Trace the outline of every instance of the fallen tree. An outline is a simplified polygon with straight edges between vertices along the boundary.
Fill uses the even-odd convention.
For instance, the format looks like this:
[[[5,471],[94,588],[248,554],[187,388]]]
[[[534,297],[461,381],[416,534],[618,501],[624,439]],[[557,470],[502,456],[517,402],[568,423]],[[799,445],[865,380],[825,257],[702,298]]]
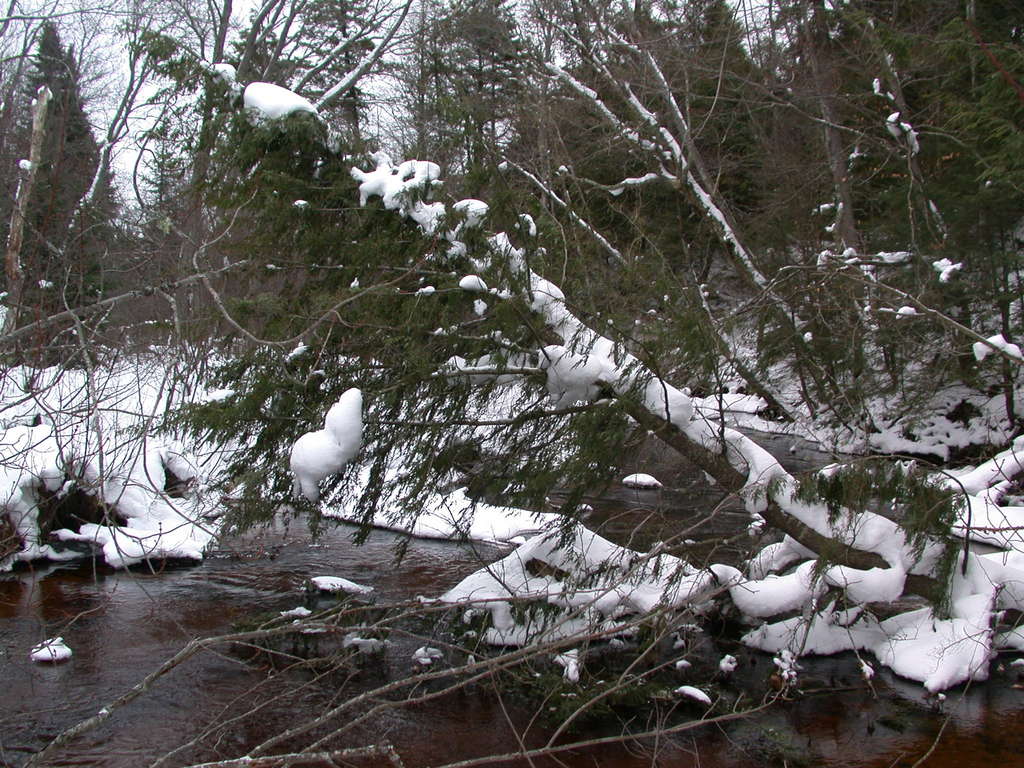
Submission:
[[[1020,509],[996,503],[1021,466],[1015,446],[968,473],[930,473],[896,458],[881,472],[835,466],[799,481],[749,437],[697,412],[689,392],[677,388],[619,342],[582,323],[560,288],[530,269],[532,222],[521,218],[518,248],[507,234],[467,237],[465,233],[481,223],[483,207],[479,201],[456,203],[454,212],[474,207],[476,219],[446,218],[442,204],[425,202],[437,177],[425,163],[395,167],[379,156],[375,170],[355,170],[362,204],[376,195],[436,238],[440,233],[448,252],[463,255],[476,273],[452,276],[452,286],[481,297],[487,310],[511,303],[535,344],[511,353],[502,343],[474,359],[452,358],[443,368],[444,375],[479,383],[499,378],[523,386],[542,386],[554,408],[589,403],[622,410],[744,500],[750,515],[786,535],[757,553],[744,572],[725,565],[694,566],[612,547],[590,533],[547,534],[448,594],[446,599],[469,602],[529,596],[577,610],[583,600],[605,621],[620,612],[650,611],[703,600],[714,587],[723,588],[746,619],[766,622],[743,638],[748,644],[771,652],[828,653],[849,649],[870,650],[885,665],[936,692],[965,681],[985,678],[991,656],[998,647],[1021,647],[1019,634],[996,632],[999,610],[1021,609]],[[527,643],[552,627],[513,627],[501,606],[490,606],[497,644]],[[867,604],[894,603],[908,592],[928,599],[932,605],[879,621],[866,608]],[[996,529],[1005,534],[996,553],[980,554],[963,545],[964,538],[988,538]],[[563,576],[531,576],[522,569],[536,559]],[[771,623],[767,620],[795,610],[799,617]],[[502,339],[525,337],[510,327]]]

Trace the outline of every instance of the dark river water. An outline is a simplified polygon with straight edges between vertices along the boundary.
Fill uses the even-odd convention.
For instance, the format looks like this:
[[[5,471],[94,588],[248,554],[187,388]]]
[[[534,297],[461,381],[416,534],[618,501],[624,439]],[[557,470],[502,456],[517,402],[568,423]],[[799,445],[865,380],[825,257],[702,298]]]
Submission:
[[[88,562],[26,570],[0,576],[0,766],[18,766],[62,730],[91,715],[131,687],[192,638],[230,632],[235,623],[258,612],[287,610],[304,602],[303,582],[311,576],[334,575],[374,586],[376,601],[404,601],[419,595],[437,595],[506,550],[423,540],[412,541],[400,566],[393,564],[397,535],[378,530],[361,548],[351,544],[352,527],[328,529],[315,544],[296,524],[265,529],[228,542],[200,565],[168,567],[159,572],[113,571]],[[720,727],[707,726],[655,742],[578,751],[533,765],[594,766],[664,766],[739,768],[770,765],[849,766],[913,766],[938,742],[924,766],[965,768],[1024,765],[1024,696],[1009,658],[995,662],[991,681],[949,693],[945,702],[925,701],[920,688],[879,671],[872,690],[856,674],[856,660],[848,654],[834,658],[804,660],[805,692],[752,717]],[[330,707],[337,692],[333,682],[309,683],[309,676],[277,674],[264,663],[227,652],[205,652],[181,665],[95,730],[72,741],[49,765],[143,767],[209,731],[163,764],[177,766],[241,755],[275,731]],[[396,710],[360,728],[352,743],[391,742],[407,767],[437,765],[474,756],[505,753],[545,742],[551,727],[534,719],[534,708],[500,699],[481,688]],[[678,532],[695,514],[704,515],[719,499],[698,479],[673,478],[672,490],[659,493],[612,489],[597,500],[589,523],[620,542],[632,538],[637,546]],[[741,513],[725,509],[693,536],[693,550],[705,553],[723,545],[720,539],[745,527]],[[411,653],[420,641],[409,638],[389,645],[376,683],[412,673]],[[75,653],[69,663],[38,665],[28,660],[30,646],[56,634],[62,635]],[[769,678],[772,659],[739,649],[724,647],[740,657],[737,685]],[[233,715],[254,701],[271,701],[255,716],[232,722]],[[607,728],[573,738],[610,735]]]

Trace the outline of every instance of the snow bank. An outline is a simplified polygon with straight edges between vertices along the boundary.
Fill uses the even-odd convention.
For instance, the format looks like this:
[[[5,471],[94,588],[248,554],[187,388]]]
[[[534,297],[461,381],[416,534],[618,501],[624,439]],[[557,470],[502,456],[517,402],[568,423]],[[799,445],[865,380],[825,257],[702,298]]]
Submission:
[[[204,493],[204,479],[223,456],[204,446],[206,467],[172,436],[155,436],[151,431],[170,404],[172,372],[163,364],[138,358],[118,365],[97,369],[91,377],[81,370],[12,368],[0,381],[0,513],[6,516],[22,541],[21,548],[0,560],[0,570],[10,568],[17,562],[45,558],[60,560],[81,556],[78,551],[59,544],[73,542],[84,544],[117,568],[152,558],[200,559],[215,532],[206,521],[212,500]],[[93,497],[107,510],[108,520],[53,531],[49,540],[43,540],[39,525],[40,506],[48,498],[60,499],[74,491]],[[193,487],[184,498],[170,498],[166,492],[171,480]]]
[[[933,455],[943,460],[948,459],[952,450],[972,446],[1005,444],[1013,438],[1005,418],[1005,401],[1002,394],[989,396],[959,385],[940,390],[931,395],[921,409],[924,415],[899,417],[869,436],[868,444],[872,450],[883,453],[893,453]],[[973,412],[962,420],[952,420],[947,415],[963,403]],[[986,356],[993,350],[982,344],[989,351],[982,354]]]
[[[931,692],[937,692],[970,680],[987,680],[990,657],[992,599],[983,595],[973,595],[955,605],[955,617],[944,620],[936,618],[929,607],[905,613],[880,622],[867,614],[850,623],[842,622],[840,614],[825,613],[813,615],[810,619],[796,618],[762,626],[743,637],[743,642],[749,646],[773,653],[788,650],[798,653],[827,655],[849,650],[870,651],[883,664],[899,675],[922,683]]]

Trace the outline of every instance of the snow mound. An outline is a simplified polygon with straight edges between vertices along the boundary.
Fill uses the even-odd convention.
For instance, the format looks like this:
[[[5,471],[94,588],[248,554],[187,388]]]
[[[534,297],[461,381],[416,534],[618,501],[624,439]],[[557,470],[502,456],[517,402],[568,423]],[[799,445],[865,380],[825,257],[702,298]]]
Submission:
[[[312,577],[309,581],[314,587],[320,591],[331,593],[344,593],[360,595],[366,595],[373,591],[373,587],[359,584],[341,577],[329,576]]]

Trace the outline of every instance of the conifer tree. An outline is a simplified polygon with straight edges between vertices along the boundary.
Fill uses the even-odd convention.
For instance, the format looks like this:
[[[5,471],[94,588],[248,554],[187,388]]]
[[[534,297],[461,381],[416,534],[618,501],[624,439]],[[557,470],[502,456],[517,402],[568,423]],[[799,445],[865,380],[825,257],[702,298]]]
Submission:
[[[55,24],[45,23],[43,27],[22,100],[28,104],[40,87],[47,86],[52,96],[46,123],[40,163],[26,217],[26,233],[22,259],[27,276],[25,303],[33,311],[24,315],[24,320],[37,319],[70,306],[75,307],[97,298],[103,289],[103,259],[108,250],[112,233],[110,221],[115,209],[108,168],[99,168],[100,152],[86,113],[82,93],[80,73],[73,48],[64,47]]]
[[[519,30],[510,5],[503,0],[487,0],[483,2],[455,2],[424,6],[419,19],[411,54],[403,66],[402,79],[409,84],[406,104],[413,133],[410,149],[412,155],[427,157],[460,175],[470,194],[481,194],[481,186],[492,171],[496,155],[515,140],[517,105],[524,93],[526,42]]]

